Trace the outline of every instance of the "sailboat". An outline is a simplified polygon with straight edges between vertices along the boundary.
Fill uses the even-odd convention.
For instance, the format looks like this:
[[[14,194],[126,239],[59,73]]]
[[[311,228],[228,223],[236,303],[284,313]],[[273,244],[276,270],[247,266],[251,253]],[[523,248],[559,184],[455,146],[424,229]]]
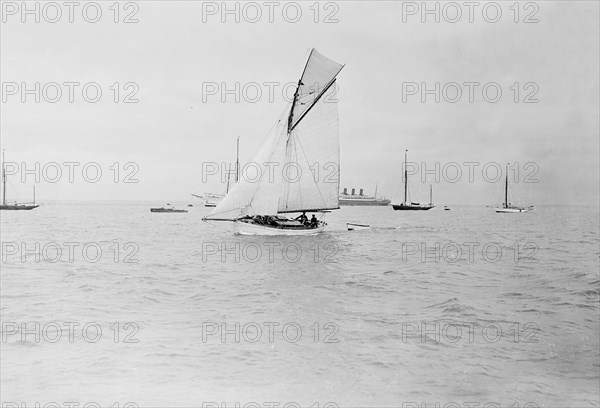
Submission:
[[[392,204],[393,210],[429,210],[434,207],[432,199],[432,186],[430,186],[430,202],[426,204],[422,204],[417,202],[408,202],[408,186],[407,161],[407,150],[405,150],[404,181],[404,201],[399,204]]]
[[[295,91],[293,101],[280,117],[250,161],[260,170],[256,179],[241,178],[223,199],[203,221],[233,221],[234,233],[244,235],[312,235],[322,232],[327,224],[322,220],[317,219],[314,213],[322,214],[339,208],[339,127],[337,101],[334,94],[336,77],[344,66],[326,57],[313,48],[309,56]],[[291,219],[285,214],[303,213],[298,217]],[[307,222],[305,212],[312,212],[311,222]],[[313,173],[316,164],[319,171]]]
[[[192,194],[192,196],[199,198],[204,198],[204,207],[216,207],[218,203],[222,200],[229,191],[230,178],[231,172],[229,167],[227,173],[227,185],[225,194],[213,193],[206,192],[203,196]],[[237,183],[239,180],[239,136],[237,139],[237,151],[235,173],[235,182]]]
[[[33,203],[19,203],[15,202],[12,204],[7,204],[6,197],[6,181],[7,181],[5,165],[4,151],[3,149],[2,156],[2,203],[0,206],[0,210],[31,210],[38,207],[35,203],[35,186],[33,186]]]
[[[533,210],[534,206],[532,205],[526,207],[514,205],[508,201],[508,164],[506,168],[505,191],[504,200],[502,207],[495,208],[496,213],[520,213],[527,212]]]

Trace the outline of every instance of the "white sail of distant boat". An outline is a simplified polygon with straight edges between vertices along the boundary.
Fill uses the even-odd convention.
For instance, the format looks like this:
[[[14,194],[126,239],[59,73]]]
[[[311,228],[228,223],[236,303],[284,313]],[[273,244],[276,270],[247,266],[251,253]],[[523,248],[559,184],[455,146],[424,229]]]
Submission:
[[[280,214],[313,212],[321,214],[339,208],[338,194],[339,190],[339,126],[337,101],[334,96],[336,77],[344,66],[312,49],[296,90],[293,101],[276,123],[265,140],[249,162],[254,168],[253,176],[244,174],[204,221],[233,221],[235,233],[251,235],[307,235],[321,232],[327,224],[313,214],[312,221],[307,222],[305,214],[290,220]]]
[[[206,192],[205,191],[204,195],[190,194],[194,197],[204,199],[204,207],[216,207],[229,191],[231,170],[228,166],[227,173],[227,183],[226,190],[225,194]],[[235,183],[239,182],[239,138],[238,136],[237,141],[236,157],[235,174]]]
[[[531,211],[534,207],[533,205],[527,206],[521,206],[513,204],[509,201],[508,176],[508,164],[506,167],[506,174],[504,194],[504,201],[501,207],[495,208],[496,213],[522,213]]]

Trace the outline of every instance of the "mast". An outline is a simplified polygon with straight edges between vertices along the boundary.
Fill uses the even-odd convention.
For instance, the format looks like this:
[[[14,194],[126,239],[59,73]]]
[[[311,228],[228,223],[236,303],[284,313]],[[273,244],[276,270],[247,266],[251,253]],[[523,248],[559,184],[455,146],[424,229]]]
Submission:
[[[287,130],[288,135],[291,132],[293,119],[293,114],[297,99],[299,94],[298,93],[302,84],[301,79],[298,82],[290,110],[290,113],[288,119],[288,127],[287,125],[288,131]],[[304,70],[305,71],[306,69],[306,65]],[[311,50],[311,54],[312,56],[312,52]],[[310,57],[309,55],[309,59],[310,61]],[[307,63],[308,65],[308,60]],[[304,76],[304,71],[303,74]]]
[[[507,163],[506,169],[506,173],[505,190],[505,197],[504,208],[508,208],[508,165]]]
[[[302,84],[303,86],[302,79],[305,74],[312,55],[314,51],[314,48],[312,48],[304,68],[301,76],[299,80],[298,79],[298,84],[295,91],[294,96],[290,110],[290,113],[288,119],[287,133],[289,134],[292,130],[293,116],[294,109],[299,95],[300,87]]]
[[[4,150],[3,148],[2,155],[2,176],[3,188],[2,205],[6,205],[6,182],[5,165]]]
[[[227,172],[227,177],[226,194],[227,194],[229,190],[230,178],[231,173],[230,168],[231,167],[229,164]],[[237,173],[236,175],[236,180],[237,178]]]
[[[239,138],[240,140],[239,136],[237,139],[236,158],[236,176],[235,180],[237,184],[239,180]],[[229,180],[228,181],[229,183]]]
[[[35,206],[35,185],[33,185],[33,203]]]
[[[406,205],[407,201],[407,150],[405,150],[405,154],[404,171],[404,179],[405,183],[404,194],[404,202]]]
[[[377,198],[378,182],[377,180],[376,185],[374,196],[375,200]]]
[[[430,185],[430,204],[433,204],[432,197],[432,185]]]

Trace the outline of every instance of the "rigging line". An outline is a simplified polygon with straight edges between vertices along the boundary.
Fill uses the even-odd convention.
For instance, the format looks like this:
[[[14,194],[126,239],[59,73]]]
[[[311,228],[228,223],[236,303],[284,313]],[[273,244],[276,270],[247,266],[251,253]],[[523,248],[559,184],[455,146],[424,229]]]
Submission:
[[[312,170],[308,161],[308,159],[301,143],[299,139],[298,138],[298,143],[306,161],[310,171],[311,169],[311,175],[313,178],[314,181],[314,174],[312,174]],[[320,197],[324,205],[323,206],[325,207],[326,202],[320,189],[318,182],[315,183],[315,184]],[[338,170],[339,172],[339,168],[338,166]]]
[[[295,161],[297,165],[299,164],[298,159],[298,145],[302,148],[300,141],[298,137],[294,136],[294,147]],[[302,189],[299,187],[298,189],[300,201],[300,206],[304,208],[302,197]]]
[[[206,219],[208,220],[203,221],[215,227],[222,229],[227,232],[231,231],[229,229],[229,228],[219,225],[219,223],[213,222],[212,223],[210,219]]]
[[[286,143],[286,149],[284,157],[285,163],[291,162],[291,150],[290,146],[295,147],[295,143],[296,138],[294,133],[286,133],[288,137]],[[290,188],[290,183],[283,176],[283,166],[282,169],[282,178],[284,182],[283,185],[283,191],[278,202],[278,209],[282,199],[285,199],[286,207],[287,211],[287,204],[289,200]]]

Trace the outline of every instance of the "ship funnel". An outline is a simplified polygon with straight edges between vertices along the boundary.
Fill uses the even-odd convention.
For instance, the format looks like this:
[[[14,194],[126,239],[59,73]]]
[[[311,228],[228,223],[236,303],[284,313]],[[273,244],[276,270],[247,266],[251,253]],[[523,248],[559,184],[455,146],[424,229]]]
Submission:
[[[363,190],[361,187],[359,195],[362,196],[363,194]]]
[[[343,190],[343,194],[346,195],[347,195],[347,188],[344,188]]]
[[[355,188],[352,188],[351,192],[353,196],[354,194],[355,196]]]

